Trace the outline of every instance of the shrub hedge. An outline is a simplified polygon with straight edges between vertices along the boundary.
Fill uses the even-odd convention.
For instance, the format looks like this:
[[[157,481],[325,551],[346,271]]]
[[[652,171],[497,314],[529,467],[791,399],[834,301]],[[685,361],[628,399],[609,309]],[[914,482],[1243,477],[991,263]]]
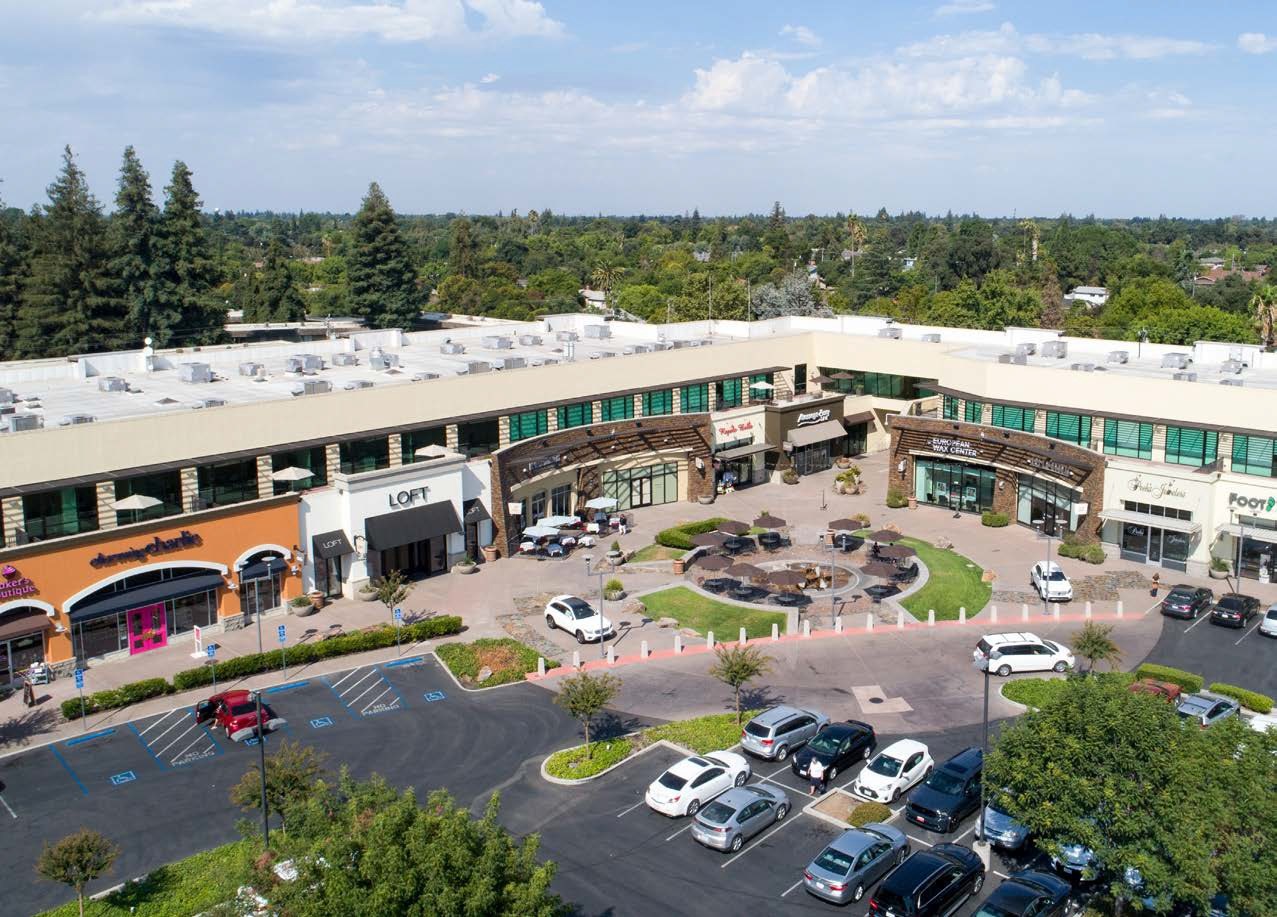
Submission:
[[[1177,668],[1151,663],[1144,663],[1137,668],[1135,675],[1137,679],[1151,679],[1168,682],[1180,686],[1185,692],[1194,693],[1201,691],[1204,679],[1199,675]]]
[[[862,827],[867,824],[874,823],[886,823],[892,816],[891,810],[885,804],[874,802],[862,802],[855,806],[848,815],[847,822],[854,827]]]
[[[1265,714],[1272,712],[1274,704],[1273,698],[1263,694],[1229,684],[1217,682],[1209,685],[1209,690],[1215,693],[1230,697],[1236,700],[1246,708],[1256,713]]]
[[[1058,554],[1063,557],[1078,559],[1091,564],[1102,564],[1106,558],[1103,548],[1098,544],[1080,544],[1060,543],[1058,550]]]
[[[656,537],[656,543],[668,547],[688,551],[695,547],[691,540],[693,536],[713,531],[723,522],[726,521],[725,517],[713,517],[700,521],[686,523],[660,531]]]
[[[85,697],[85,712],[91,713],[128,706],[153,697],[211,684],[213,679],[213,666],[205,666],[176,672],[171,685],[165,678],[154,678],[123,685],[118,688],[94,693]],[[396,641],[395,627],[387,625],[374,629],[348,634],[314,643],[305,643],[287,649],[287,658],[290,664],[302,665],[325,659],[394,645]],[[216,673],[219,681],[226,682],[282,667],[282,651],[278,649],[264,653],[244,655],[216,663]],[[412,642],[459,633],[463,626],[458,616],[438,616],[404,626],[400,630],[400,641]],[[76,697],[62,702],[61,709],[64,717],[69,720],[81,717],[80,699]]]
[[[1007,514],[989,511],[982,513],[981,519],[982,525],[988,527],[1005,527],[1009,525],[1010,518]]]
[[[552,776],[562,779],[582,779],[593,776],[629,757],[633,750],[629,736],[599,741],[592,741],[590,748],[590,757],[586,756],[585,746],[579,746],[554,753],[547,760],[545,766],[546,772]]]

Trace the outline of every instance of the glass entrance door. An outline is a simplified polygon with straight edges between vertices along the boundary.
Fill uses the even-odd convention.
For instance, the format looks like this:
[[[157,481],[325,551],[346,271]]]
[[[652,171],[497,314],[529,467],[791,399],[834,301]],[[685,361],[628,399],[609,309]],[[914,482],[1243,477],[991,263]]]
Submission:
[[[630,507],[634,508],[652,505],[652,482],[650,477],[633,478],[630,483]]]
[[[268,576],[243,582],[240,586],[240,597],[241,611],[246,621],[282,605],[280,577],[277,573]]]
[[[1162,555],[1162,540],[1163,530],[1154,528],[1150,530],[1147,560],[1150,563],[1161,563]]]
[[[426,575],[431,576],[442,573],[447,572],[447,561],[446,536],[434,536],[428,540],[428,563]]]

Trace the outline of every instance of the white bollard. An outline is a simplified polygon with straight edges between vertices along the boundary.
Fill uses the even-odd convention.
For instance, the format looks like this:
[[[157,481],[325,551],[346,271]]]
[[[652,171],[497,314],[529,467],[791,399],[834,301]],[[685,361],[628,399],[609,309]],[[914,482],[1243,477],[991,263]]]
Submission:
[[[1084,608],[1084,616],[1087,620],[1091,618],[1093,609],[1091,601],[1086,601]]]
[[[607,648],[607,661],[609,665],[615,663],[615,650],[613,646],[609,645]]]
[[[774,622],[772,623],[771,638],[773,642],[779,641],[779,627],[778,623]]]
[[[712,630],[707,632],[706,641],[706,645],[708,649],[712,650],[715,645],[715,640],[714,635]]]
[[[674,636],[674,651],[675,655],[681,654],[683,648],[682,645],[682,635],[677,633]]]
[[[1124,613],[1124,603],[1122,600],[1118,600],[1116,604],[1116,613],[1118,618],[1122,618]]]
[[[747,644],[747,635],[746,628],[742,626],[739,630],[739,643],[742,647]]]
[[[835,632],[839,634],[843,633],[843,620],[841,615],[835,616]]]
[[[905,612],[899,609],[897,619],[897,629],[902,631],[905,627]]]
[[[934,627],[935,623],[935,609],[928,609],[928,616],[927,625],[930,627]]]
[[[640,659],[647,659],[650,654],[648,640],[642,640],[640,647]]]
[[[992,605],[990,608],[990,619],[991,623],[997,623],[998,619],[998,610],[996,605]]]
[[[811,634],[811,623],[809,619],[805,619],[802,623],[802,634],[803,638],[810,638]]]
[[[960,607],[959,612],[959,616],[958,620],[960,624],[965,624],[966,620],[966,611],[965,607]]]
[[[1021,617],[1023,621],[1027,621],[1029,618],[1029,609],[1027,603],[1022,603],[1021,608]]]
[[[1052,605],[1052,612],[1054,621],[1058,623],[1060,619],[1060,607],[1058,603]]]
[[[572,665],[574,669],[579,669],[581,666],[580,650],[573,650]]]
[[[544,677],[546,670],[546,661],[544,657],[538,657],[538,667],[537,671],[538,677]]]
[[[868,633],[873,631],[875,618],[873,612],[867,612],[866,617],[865,629]]]

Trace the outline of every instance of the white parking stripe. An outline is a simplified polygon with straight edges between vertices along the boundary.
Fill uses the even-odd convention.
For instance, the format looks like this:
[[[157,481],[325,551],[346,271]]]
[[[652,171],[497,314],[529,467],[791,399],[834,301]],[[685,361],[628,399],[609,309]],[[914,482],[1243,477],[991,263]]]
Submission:
[[[764,775],[764,779],[769,779],[777,774],[790,768],[790,764],[786,763],[769,774]]]
[[[1254,626],[1235,642],[1235,645],[1240,645],[1241,642],[1255,630],[1262,625],[1264,619],[1262,617]]]
[[[666,843],[672,840],[679,835],[686,831],[692,827],[692,823],[689,819],[689,823],[679,830],[673,834],[666,838]]]
[[[975,827],[974,824],[960,834],[948,842],[956,844],[973,831]]]
[[[921,838],[916,837],[912,835],[907,835],[911,841],[915,841],[924,845],[928,847],[932,847],[936,845],[931,842],[925,840]]]
[[[17,819],[18,817],[14,811],[9,805],[2,795],[0,795],[0,804],[3,804],[4,808],[6,809],[13,819]]]
[[[369,685],[366,689],[349,701],[347,702],[352,708],[364,696],[378,686],[378,682],[376,681]]]
[[[164,736],[175,728],[179,727],[183,722],[183,720],[179,719],[162,732],[157,735],[146,744],[153,746],[163,739]]]
[[[156,756],[160,757],[164,756],[166,752],[180,741],[193,730],[200,727],[193,725],[180,734],[171,742],[162,749],[155,752]]]
[[[345,681],[359,672],[363,671],[362,667],[358,667],[353,669],[336,682],[331,685],[334,690]]]
[[[994,874],[1005,880],[1010,878],[1009,875],[997,870],[993,870]]]
[[[748,847],[743,848],[740,852],[723,863],[719,868],[725,868],[747,853],[760,846],[770,837],[787,826],[797,820],[797,814],[791,812],[786,819],[766,834],[762,836],[755,842]]]
[[[1203,614],[1195,621],[1186,628],[1185,627],[1184,633],[1186,633],[1190,630],[1209,619],[1209,612]]]
[[[377,674],[375,669],[369,671],[364,677],[353,683],[344,691],[338,695],[344,700],[346,695],[357,688],[365,681],[369,678],[374,676]],[[366,691],[358,695],[361,697]],[[353,704],[353,701],[349,702]]]
[[[139,733],[140,736],[144,736],[152,729],[153,729],[173,714],[181,712],[184,708],[178,708],[167,713],[162,716],[144,730]]]
[[[803,880],[800,879],[787,889],[781,896],[782,898],[786,896],[802,884]]]
[[[619,813],[616,817],[620,818],[645,804],[645,800],[639,800],[641,801]]]
[[[368,709],[374,706],[380,699],[393,690],[393,687],[387,687],[384,691],[375,698],[361,710],[361,713],[366,713]]]
[[[207,737],[201,735],[194,741],[171,759],[171,763],[175,763],[188,751],[204,739]]]
[[[773,783],[773,784],[781,787],[787,791],[785,792],[794,792],[799,793],[812,799],[816,798],[815,796],[808,792],[794,788],[768,777],[763,777],[762,780]]]

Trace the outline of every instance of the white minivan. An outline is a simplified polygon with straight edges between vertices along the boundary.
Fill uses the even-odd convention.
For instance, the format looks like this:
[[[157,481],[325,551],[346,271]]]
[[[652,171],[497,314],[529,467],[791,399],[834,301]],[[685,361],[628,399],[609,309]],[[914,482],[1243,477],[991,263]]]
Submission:
[[[1005,677],[1013,673],[1044,671],[1064,672],[1073,667],[1076,658],[1068,647],[1053,641],[1043,639],[1032,633],[1005,633],[986,636],[980,640],[973,652],[973,659],[980,664],[987,663],[989,672]]]

